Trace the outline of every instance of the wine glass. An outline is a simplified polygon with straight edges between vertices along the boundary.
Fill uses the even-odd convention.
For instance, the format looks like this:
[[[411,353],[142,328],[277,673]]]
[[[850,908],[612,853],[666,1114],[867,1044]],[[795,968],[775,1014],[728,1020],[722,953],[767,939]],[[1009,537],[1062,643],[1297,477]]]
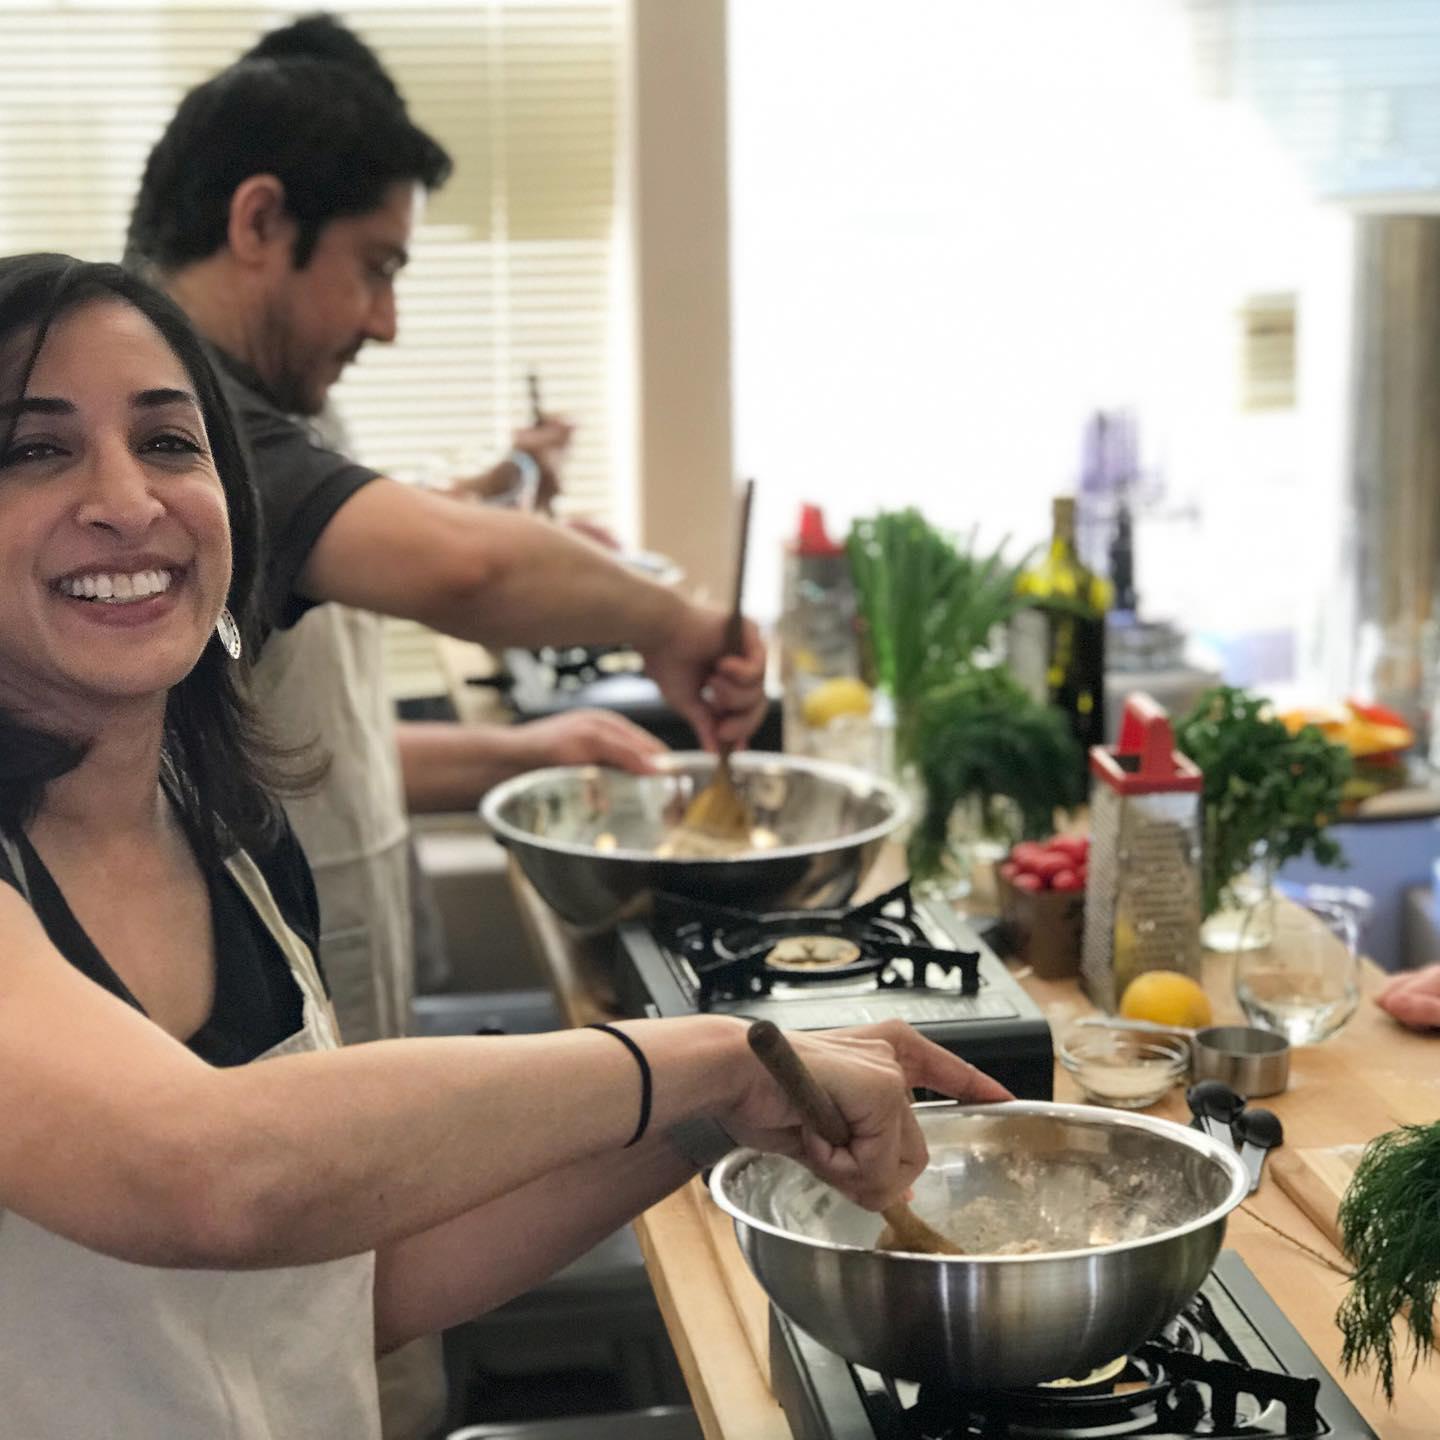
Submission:
[[[1273,911],[1273,932],[1267,943],[1236,954],[1235,995],[1250,1024],[1284,1035],[1292,1045],[1315,1044],[1338,1032],[1356,1012],[1360,1000],[1359,909],[1338,896],[1315,889],[1296,899],[1277,896]]]

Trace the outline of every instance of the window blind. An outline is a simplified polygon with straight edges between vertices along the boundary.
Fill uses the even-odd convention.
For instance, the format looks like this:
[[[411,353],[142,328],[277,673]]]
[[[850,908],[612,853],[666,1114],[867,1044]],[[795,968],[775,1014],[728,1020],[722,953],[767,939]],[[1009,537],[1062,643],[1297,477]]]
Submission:
[[[1199,75],[1209,94],[1250,104],[1298,160],[1314,189],[1321,196],[1384,209],[1433,210],[1440,199],[1440,9],[1428,0],[1187,0]]]
[[[457,172],[430,204],[415,237],[412,263],[399,282],[400,340],[393,346],[370,345],[334,393],[362,460],[402,479],[436,480],[460,470],[485,468],[508,448],[511,430],[528,418],[527,371],[539,375],[545,404],[574,418],[579,427],[566,482],[565,511],[607,523],[625,508],[615,488],[616,436],[612,425],[617,247],[617,161],[624,86],[624,0],[429,0],[423,5],[365,0],[344,7],[344,17],[389,67],[418,121],[452,151]],[[314,2],[137,4],[102,0],[9,0],[0,12],[0,47],[8,70],[0,92],[0,253],[57,249],[89,259],[117,259],[144,159],[185,91],[236,58],[264,31],[317,8]]]

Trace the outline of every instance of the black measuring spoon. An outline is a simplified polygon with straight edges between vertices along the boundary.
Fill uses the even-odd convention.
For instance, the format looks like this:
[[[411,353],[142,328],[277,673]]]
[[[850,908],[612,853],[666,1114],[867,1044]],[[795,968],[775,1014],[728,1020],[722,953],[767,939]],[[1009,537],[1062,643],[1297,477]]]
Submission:
[[[1246,1108],[1235,1120],[1234,1133],[1239,1145],[1239,1157],[1251,1178],[1249,1193],[1254,1193],[1260,1182],[1262,1166],[1268,1151],[1283,1145],[1283,1127],[1280,1120],[1272,1111],[1262,1108]]]
[[[1235,1142],[1232,1127],[1244,1107],[1243,1097],[1220,1081],[1208,1080],[1193,1084],[1186,1092],[1186,1099],[1192,1114],[1194,1127],[1213,1138],[1235,1148]]]

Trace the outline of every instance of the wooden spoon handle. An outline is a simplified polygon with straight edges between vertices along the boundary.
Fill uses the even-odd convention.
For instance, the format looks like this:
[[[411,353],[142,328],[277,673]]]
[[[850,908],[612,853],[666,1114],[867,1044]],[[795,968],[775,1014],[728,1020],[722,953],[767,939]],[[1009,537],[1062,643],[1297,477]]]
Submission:
[[[749,544],[750,521],[754,495],[755,483],[753,478],[746,482],[741,502],[733,597],[724,640],[725,654],[741,655],[744,649],[743,612],[742,605]]]
[[[830,1144],[837,1147],[847,1145],[851,1136],[848,1123],[827,1092],[820,1087],[780,1029],[769,1020],[758,1020],[751,1025],[747,1036],[752,1050],[786,1095],[801,1113],[805,1121]]]

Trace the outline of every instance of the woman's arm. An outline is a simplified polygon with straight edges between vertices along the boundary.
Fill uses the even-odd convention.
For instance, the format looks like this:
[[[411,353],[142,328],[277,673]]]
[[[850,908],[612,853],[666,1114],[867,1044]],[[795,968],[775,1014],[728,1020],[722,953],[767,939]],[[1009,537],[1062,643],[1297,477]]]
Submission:
[[[307,1263],[383,1246],[444,1224],[567,1166],[621,1150],[636,1125],[641,1087],[636,1061],[614,1037],[592,1030],[538,1036],[390,1041],[215,1070],[140,1015],[83,977],[60,957],[19,895],[0,885],[0,1205],[93,1248],[140,1263],[238,1268]],[[685,1020],[625,1023],[654,1071],[654,1131],[699,1114],[717,1115],[739,1141],[798,1155],[862,1204],[878,1207],[899,1193],[924,1166],[924,1146],[907,1104],[910,1084],[977,1099],[1004,1098],[1003,1089],[903,1026],[877,1027],[862,1037],[798,1035],[794,1042],[851,1124],[852,1142],[840,1151],[799,1130],[798,1117],[745,1046],[743,1023],[704,1015]]]
[[[588,1158],[564,1167],[444,1224],[381,1248],[376,1257],[375,1292],[376,1346],[381,1353],[486,1312],[527,1291],[581,1255],[689,1179],[695,1171],[661,1136],[653,1136],[630,1149]]]

